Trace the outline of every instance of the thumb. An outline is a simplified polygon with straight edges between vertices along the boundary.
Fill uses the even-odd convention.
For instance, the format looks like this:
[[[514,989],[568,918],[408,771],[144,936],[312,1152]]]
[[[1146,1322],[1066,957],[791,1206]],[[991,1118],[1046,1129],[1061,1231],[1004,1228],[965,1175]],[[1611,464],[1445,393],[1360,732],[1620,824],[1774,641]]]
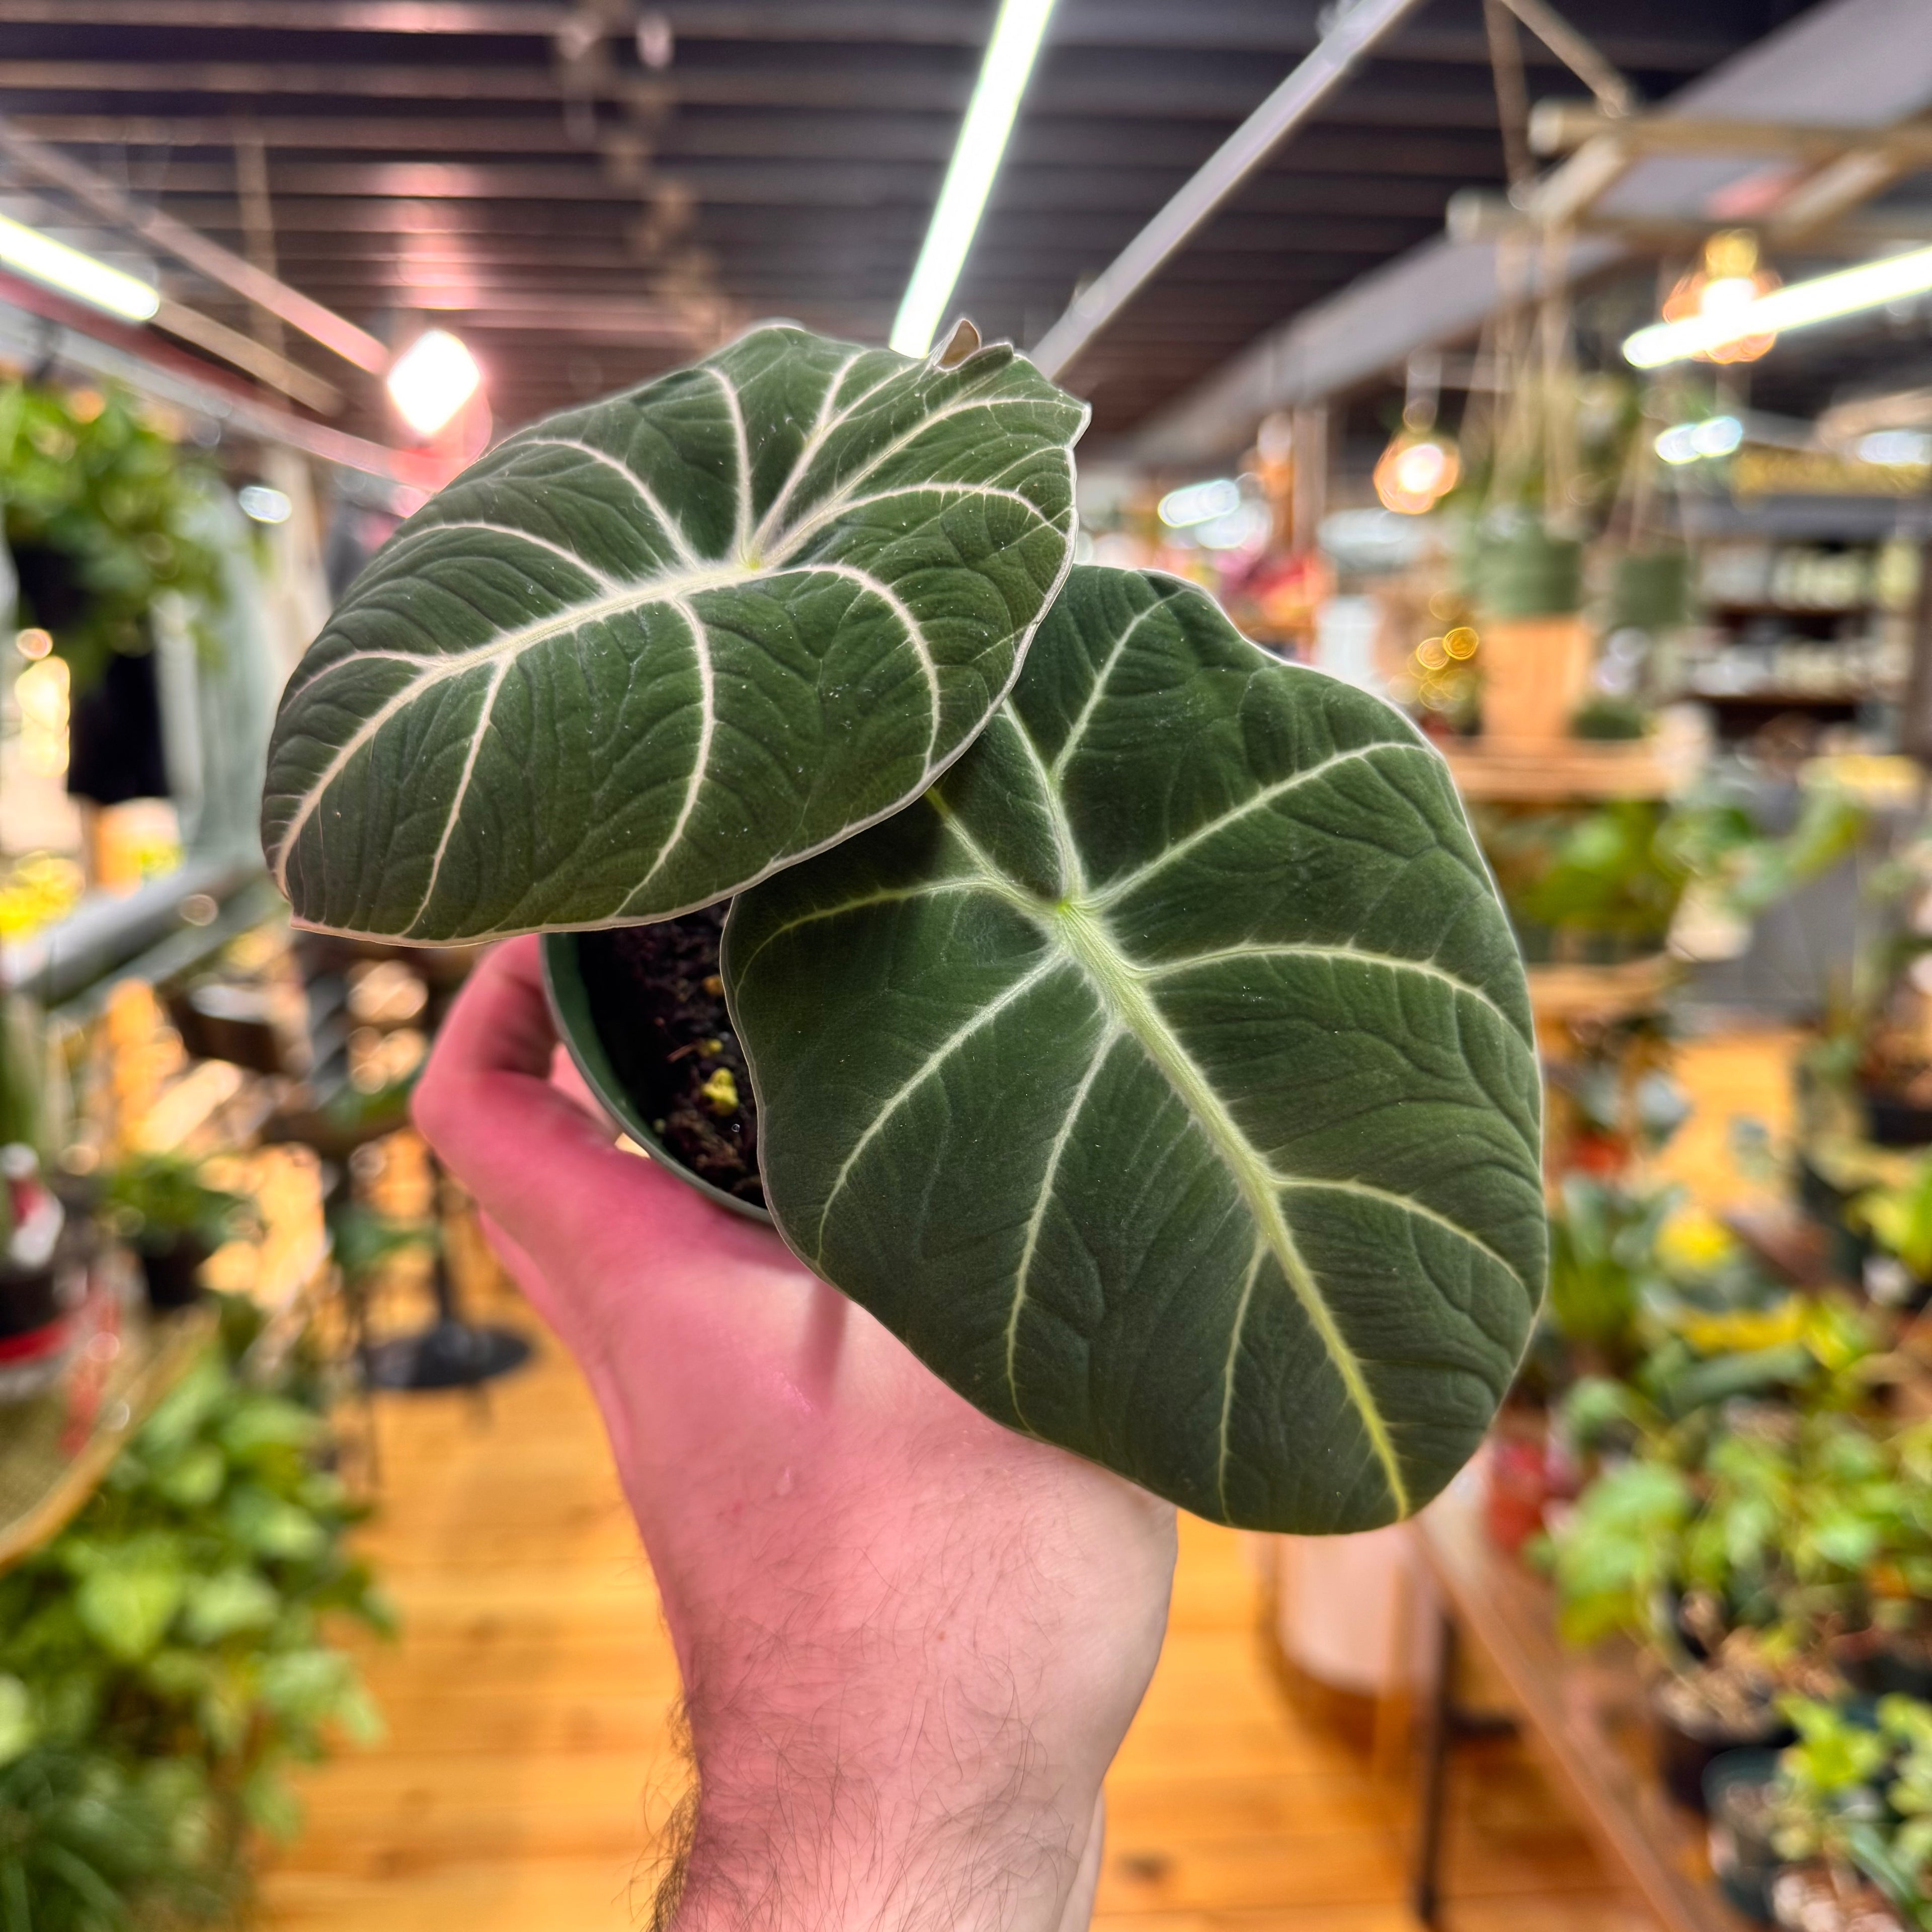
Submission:
[[[693,1232],[712,1211],[700,1198],[661,1168],[616,1148],[608,1127],[553,1085],[549,1076],[557,1040],[542,990],[538,944],[533,937],[513,940],[492,950],[476,968],[443,1024],[412,1104],[415,1123],[436,1153],[494,1221],[540,1267],[560,1252],[579,1251],[595,1237],[612,1237],[632,1251],[647,1227],[654,1241],[676,1240]]]

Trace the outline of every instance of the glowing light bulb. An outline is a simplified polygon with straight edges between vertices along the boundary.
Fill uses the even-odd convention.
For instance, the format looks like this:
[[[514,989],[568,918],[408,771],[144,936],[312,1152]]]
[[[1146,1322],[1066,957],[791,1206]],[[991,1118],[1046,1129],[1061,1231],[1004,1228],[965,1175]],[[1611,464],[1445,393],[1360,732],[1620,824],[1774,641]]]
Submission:
[[[466,346],[455,335],[442,329],[430,329],[418,337],[394,363],[387,377],[387,387],[396,408],[408,425],[421,436],[431,436],[449,422],[479,388],[482,374]]]
[[[1460,458],[1452,441],[1432,433],[1421,436],[1406,430],[1398,432],[1378,460],[1372,478],[1377,495],[1385,508],[1401,514],[1426,514],[1455,484],[1460,475]]]

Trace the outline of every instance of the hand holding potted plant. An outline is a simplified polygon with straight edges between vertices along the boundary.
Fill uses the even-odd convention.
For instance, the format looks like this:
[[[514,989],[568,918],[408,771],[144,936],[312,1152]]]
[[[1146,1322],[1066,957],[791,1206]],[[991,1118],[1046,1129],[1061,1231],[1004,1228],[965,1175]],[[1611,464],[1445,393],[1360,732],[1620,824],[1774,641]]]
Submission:
[[[804,1264],[861,1303],[982,1410],[1222,1521],[1303,1532],[1370,1528],[1419,1508],[1474,1450],[1518,1363],[1543,1287],[1540,1097],[1526,985],[1505,921],[1441,759],[1391,707],[1321,674],[1268,660],[1196,588],[1155,574],[1073,566],[1070,447],[1085,413],[1012,351],[962,332],[923,362],[770,326],[664,380],[513,434],[410,519],[354,587],[290,682],[270,755],[263,832],[270,863],[304,925],[427,944],[542,931],[560,1027],[588,1078],[635,1140],[729,1208],[770,1220]]]

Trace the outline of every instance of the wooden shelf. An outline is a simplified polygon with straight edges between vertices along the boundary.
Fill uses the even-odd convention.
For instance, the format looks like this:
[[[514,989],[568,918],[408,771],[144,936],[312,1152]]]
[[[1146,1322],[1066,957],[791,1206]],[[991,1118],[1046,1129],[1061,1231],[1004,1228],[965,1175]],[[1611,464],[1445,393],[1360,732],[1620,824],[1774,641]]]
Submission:
[[[1775,708],[1783,710],[1826,707],[1852,710],[1880,693],[1870,689],[1834,692],[1792,688],[1714,692],[1690,688],[1685,692],[1687,699],[1718,706]]]
[[[139,1310],[117,1312],[105,1294],[98,1294],[94,1306],[76,1317],[82,1326],[72,1357],[58,1379],[38,1396],[0,1408],[0,1569],[4,1569],[46,1542],[79,1511],[147,1415],[188,1366],[214,1331],[214,1312],[204,1307],[156,1318]]]
[[[1508,1690],[1534,1744],[1607,1864],[1624,1876],[1666,1932],[1743,1932],[1747,1922],[1729,1906],[1708,1874],[1705,1821],[1673,1806],[1657,1780],[1650,1759],[1643,1691],[1634,1659],[1624,1652],[1580,1655],[1565,1649],[1556,1634],[1551,1587],[1491,1544],[1482,1525],[1480,1472],[1472,1468],[1416,1519],[1423,1558],[1458,1632],[1488,1660]]]
[[[1456,741],[1443,748],[1452,774],[1466,798],[1483,802],[1562,802],[1616,798],[1663,798],[1682,790],[1696,774],[1700,748],[1695,742],[1666,742],[1652,737],[1623,742],[1576,740],[1517,740],[1482,738]]]
[[[1612,1019],[1658,1005],[1676,976],[1678,963],[1671,955],[1659,952],[1613,965],[1567,964],[1532,965],[1526,969],[1532,1010],[1538,1022],[1558,1023],[1580,1019]]]

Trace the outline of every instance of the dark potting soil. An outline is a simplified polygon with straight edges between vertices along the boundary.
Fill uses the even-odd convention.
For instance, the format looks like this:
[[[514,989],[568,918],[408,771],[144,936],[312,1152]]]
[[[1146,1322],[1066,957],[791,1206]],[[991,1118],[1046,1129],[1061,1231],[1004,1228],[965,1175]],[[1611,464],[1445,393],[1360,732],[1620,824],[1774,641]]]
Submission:
[[[725,907],[718,906],[656,924],[585,933],[579,939],[579,958],[591,1013],[614,1071],[666,1147],[693,1172],[728,1194],[762,1208],[765,1204],[758,1167],[755,1106],[746,1061],[730,1024],[718,966]]]

